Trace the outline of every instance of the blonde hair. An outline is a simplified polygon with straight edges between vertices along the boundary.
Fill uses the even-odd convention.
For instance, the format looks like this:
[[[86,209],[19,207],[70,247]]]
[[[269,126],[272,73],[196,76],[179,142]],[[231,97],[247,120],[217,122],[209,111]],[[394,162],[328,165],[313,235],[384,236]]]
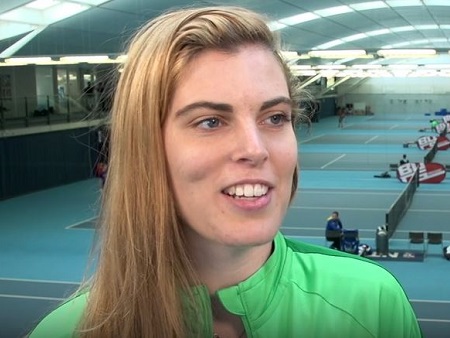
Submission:
[[[163,142],[162,128],[179,79],[187,64],[199,53],[207,49],[215,49],[233,53],[245,44],[259,44],[271,50],[283,69],[291,89],[291,96],[297,109],[296,93],[290,72],[278,53],[279,47],[264,18],[254,12],[234,7],[211,7],[196,9],[185,9],[164,14],[145,25],[131,40],[126,61],[116,90],[111,117],[110,157],[101,215],[101,238],[98,267],[89,287],[89,300],[80,329],[81,337],[169,337],[200,336],[203,323],[187,317],[186,309],[194,307],[201,314],[203,304],[197,303],[190,290],[199,283],[185,248],[186,246],[169,181]],[[293,173],[292,198],[297,186],[297,170]],[[198,327],[189,327],[194,321]]]

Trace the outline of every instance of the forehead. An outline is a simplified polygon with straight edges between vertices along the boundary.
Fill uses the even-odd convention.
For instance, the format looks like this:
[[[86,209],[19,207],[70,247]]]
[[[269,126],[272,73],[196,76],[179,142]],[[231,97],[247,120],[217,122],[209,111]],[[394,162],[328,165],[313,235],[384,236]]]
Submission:
[[[182,70],[175,89],[174,102],[181,99],[187,100],[206,95],[211,99],[239,98],[243,95],[266,95],[270,94],[274,96],[280,95],[289,96],[288,81],[282,65],[273,52],[266,47],[259,45],[245,45],[228,52],[217,50],[205,50],[196,55]]]

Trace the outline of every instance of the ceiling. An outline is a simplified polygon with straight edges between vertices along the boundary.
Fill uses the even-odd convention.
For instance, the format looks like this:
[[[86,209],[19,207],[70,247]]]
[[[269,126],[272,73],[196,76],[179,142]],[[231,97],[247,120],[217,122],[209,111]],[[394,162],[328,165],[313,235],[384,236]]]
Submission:
[[[450,0],[405,0],[383,1],[333,0],[208,0],[199,1],[177,0],[111,0],[67,18],[39,28],[31,39],[29,31],[15,36],[4,37],[0,42],[0,55],[15,46],[13,54],[5,56],[52,56],[88,54],[120,54],[127,39],[143,23],[169,9],[182,6],[231,5],[243,6],[265,14],[273,21],[270,25],[280,33],[286,50],[294,51],[301,55],[313,50],[334,50],[361,49],[371,52],[384,48],[431,48],[437,50],[440,56],[433,58],[432,63],[449,63],[450,35]],[[0,4],[0,26],[6,22],[2,19],[8,12],[34,1],[26,0],[2,0]],[[68,2],[83,2],[88,0],[64,0]],[[300,60],[295,61],[299,64],[313,62]],[[429,63],[428,58],[418,63]],[[315,63],[325,63],[316,59]],[[297,23],[298,18],[305,22]]]

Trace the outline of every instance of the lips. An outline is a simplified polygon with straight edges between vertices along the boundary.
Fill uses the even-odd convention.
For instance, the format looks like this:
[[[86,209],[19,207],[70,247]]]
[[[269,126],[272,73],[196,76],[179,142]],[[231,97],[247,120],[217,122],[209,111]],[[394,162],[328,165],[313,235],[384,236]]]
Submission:
[[[256,183],[258,184],[237,184],[224,189],[223,193],[233,197],[240,198],[244,198],[242,197],[249,198],[260,197],[266,195],[270,187],[264,184]]]

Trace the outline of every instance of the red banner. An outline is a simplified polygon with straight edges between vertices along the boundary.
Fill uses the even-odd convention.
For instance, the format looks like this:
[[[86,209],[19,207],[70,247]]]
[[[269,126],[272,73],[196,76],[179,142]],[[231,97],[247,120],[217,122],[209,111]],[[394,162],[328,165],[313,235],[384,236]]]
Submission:
[[[440,183],[445,179],[446,175],[446,171],[445,166],[439,163],[407,163],[398,167],[397,172],[397,177],[401,182],[406,183],[410,181],[413,176],[415,169],[419,166],[419,183]]]
[[[447,137],[443,136],[438,136],[437,141],[438,142],[437,147],[438,150],[447,150],[450,146],[450,141]]]
[[[437,137],[435,136],[425,136],[418,138],[416,141],[417,146],[422,150],[427,150],[432,148],[437,141]]]

